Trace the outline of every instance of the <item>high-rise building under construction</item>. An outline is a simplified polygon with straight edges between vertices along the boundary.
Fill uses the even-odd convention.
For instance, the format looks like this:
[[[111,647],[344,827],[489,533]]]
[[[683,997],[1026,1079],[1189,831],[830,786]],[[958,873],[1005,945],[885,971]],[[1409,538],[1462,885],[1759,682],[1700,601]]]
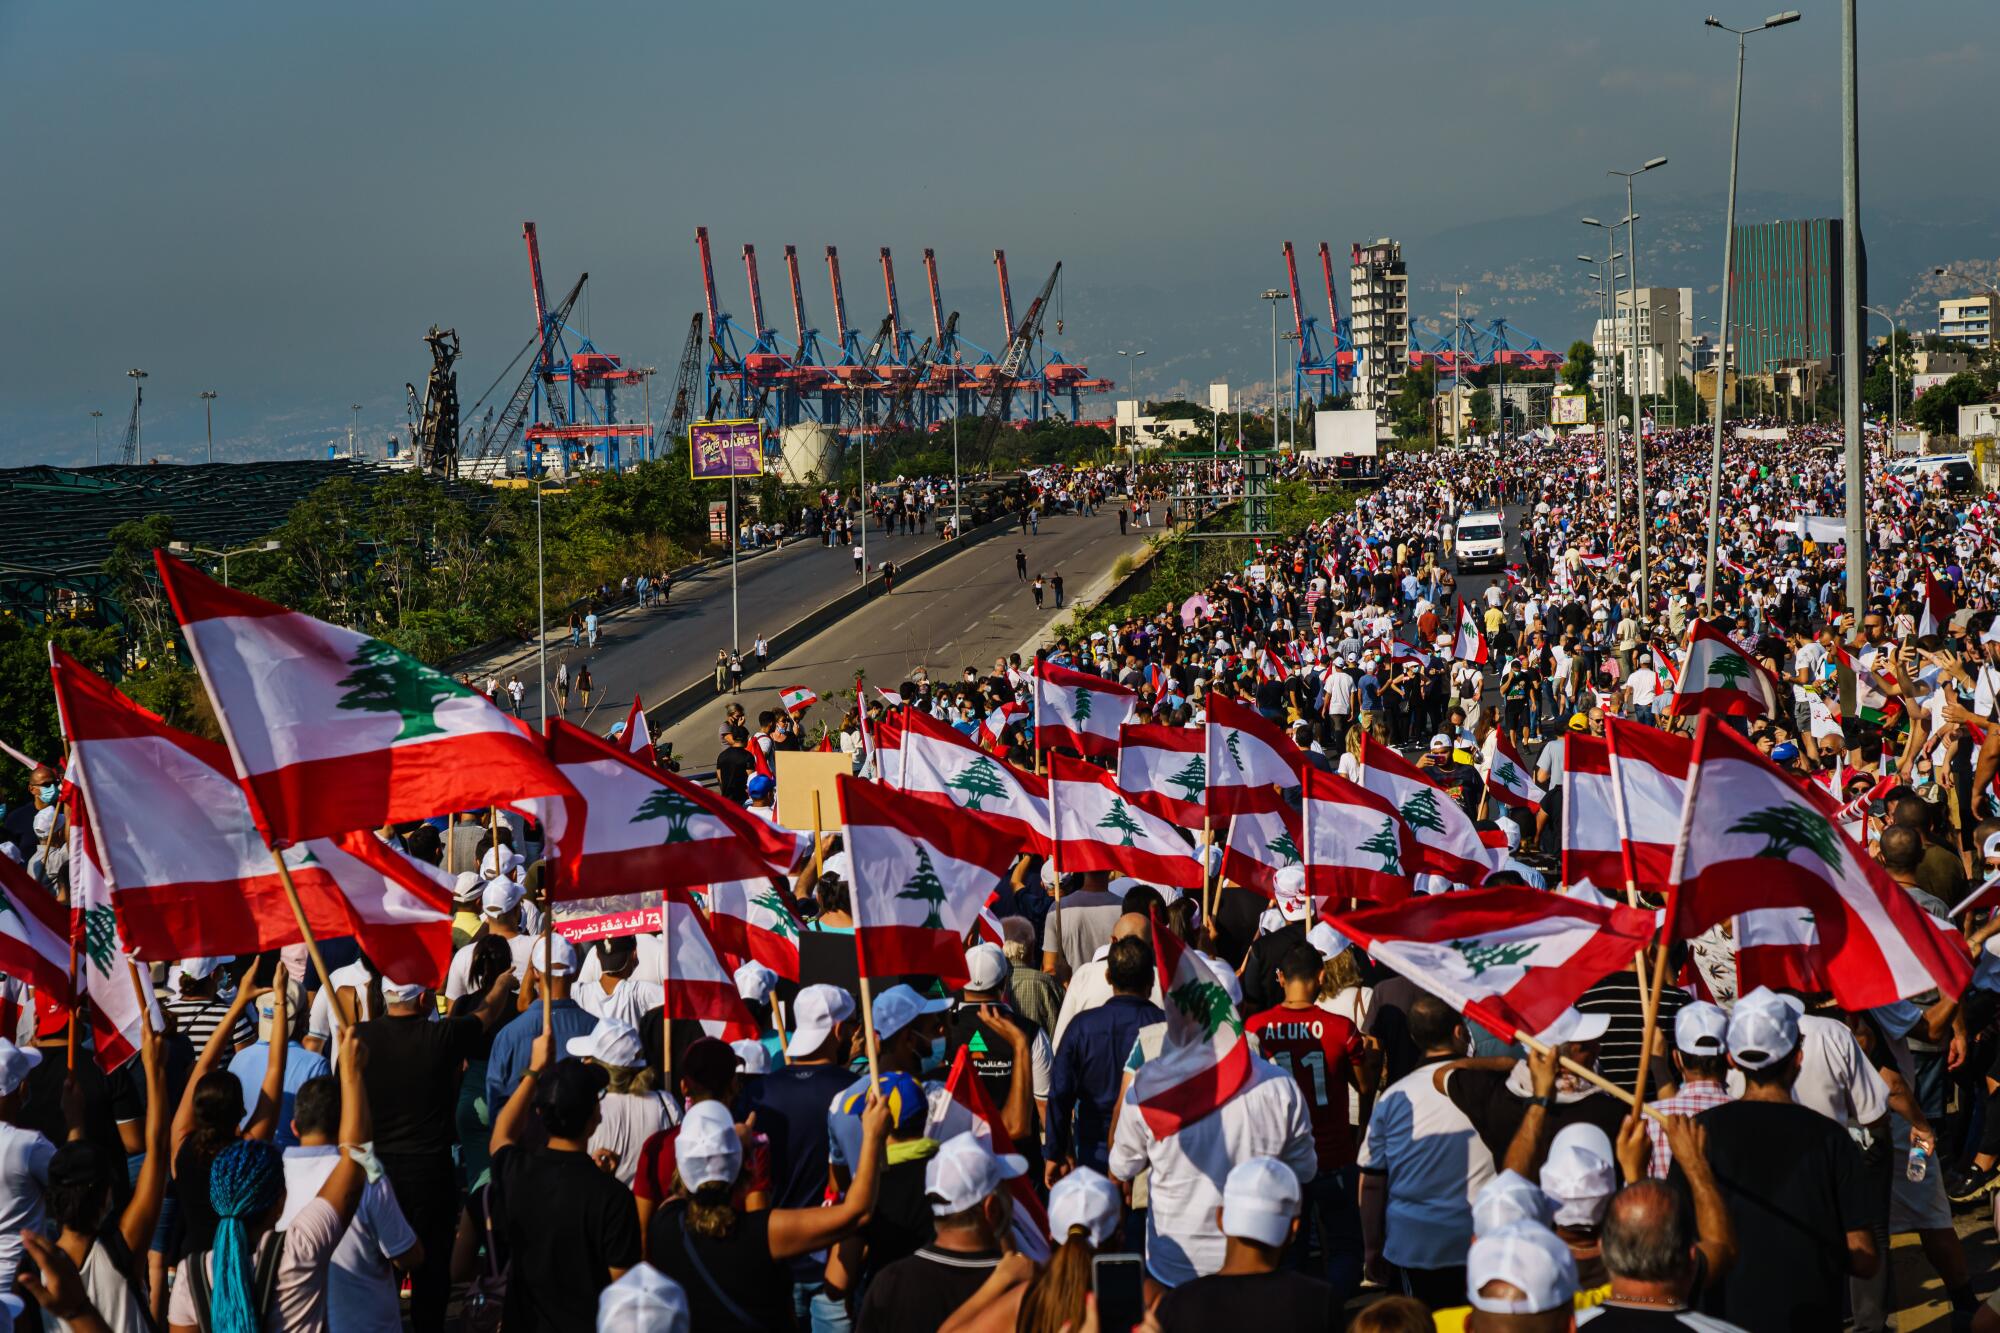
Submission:
[[[1408,279],[1399,243],[1387,237],[1352,246],[1350,309],[1352,339],[1358,362],[1355,373],[1354,392],[1356,407],[1383,412],[1400,387],[1407,368],[1410,337]]]

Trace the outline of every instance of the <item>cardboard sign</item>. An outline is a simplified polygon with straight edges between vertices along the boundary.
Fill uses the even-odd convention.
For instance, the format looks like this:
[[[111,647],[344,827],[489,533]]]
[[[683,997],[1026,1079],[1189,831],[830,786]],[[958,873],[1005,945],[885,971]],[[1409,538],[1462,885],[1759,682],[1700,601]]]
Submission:
[[[840,816],[835,781],[836,775],[853,773],[852,757],[839,752],[801,751],[781,751],[776,752],[777,810],[779,822],[796,831],[811,831],[814,827],[813,793],[819,793],[821,832],[839,826]]]

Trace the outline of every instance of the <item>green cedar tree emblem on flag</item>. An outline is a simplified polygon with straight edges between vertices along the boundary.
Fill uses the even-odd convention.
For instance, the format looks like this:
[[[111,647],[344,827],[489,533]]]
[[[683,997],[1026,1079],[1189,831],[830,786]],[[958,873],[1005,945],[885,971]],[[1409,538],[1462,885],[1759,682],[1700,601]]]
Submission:
[[[1086,689],[1078,687],[1075,691],[1073,715],[1078,723],[1088,722],[1092,714],[1093,706],[1091,693]]]
[[[1187,801],[1196,801],[1200,799],[1206,787],[1205,757],[1200,754],[1193,754],[1182,769],[1167,779],[1169,785],[1181,788]]]
[[[436,705],[447,699],[473,696],[472,691],[383,641],[367,638],[348,664],[351,673],[336,683],[346,692],[336,705],[338,709],[397,714],[403,725],[391,743],[444,733],[434,720]]]
[[[1405,800],[1399,811],[1403,820],[1414,828],[1421,828],[1441,833],[1446,830],[1434,791],[1428,787],[1421,787]]]
[[[776,891],[768,887],[749,899],[750,906],[763,908],[775,918],[775,923],[769,927],[771,932],[796,943],[798,932],[791,913]]]
[[[1718,681],[1718,688],[1740,690],[1737,680],[1748,675],[1750,670],[1749,663],[1739,656],[1731,653],[1722,653],[1712,659],[1708,666],[1708,674]]]
[[[1212,1039],[1223,1025],[1227,1024],[1240,1033],[1242,1026],[1227,993],[1220,984],[1211,981],[1189,980],[1170,992],[1168,996],[1174,1006],[1184,1017],[1201,1028],[1204,1040]]]
[[[946,898],[945,889],[936,872],[926,847],[918,844],[918,863],[913,875],[896,897],[926,903],[927,915],[921,927],[940,931],[945,928],[939,910]]]
[[[1111,808],[1095,827],[1114,831],[1124,834],[1120,846],[1134,847],[1134,835],[1143,831],[1142,827],[1132,816],[1121,797],[1114,797]]]
[[[1510,761],[1503,758],[1498,761],[1495,772],[1495,781],[1501,786],[1510,790],[1517,789],[1525,785],[1522,781],[1519,773]]]
[[[1468,941],[1451,941],[1448,947],[1458,952],[1470,968],[1472,975],[1476,977],[1491,969],[1523,965],[1523,960],[1531,956],[1538,947],[1538,943],[1502,941],[1488,943],[1475,939]]]
[[[1752,812],[1730,825],[1726,832],[1749,834],[1766,838],[1766,844],[1754,854],[1761,858],[1788,859],[1794,849],[1803,847],[1814,854],[1832,870],[1838,871],[1842,865],[1839,839],[1830,822],[1806,806],[1793,802]]]
[[[1300,863],[1302,858],[1288,831],[1282,833],[1269,843],[1269,851],[1282,858],[1285,865],[1295,865]]]
[[[115,913],[112,906],[105,904],[87,908],[83,912],[84,936],[82,946],[96,971],[108,976],[117,951]]]
[[[1385,818],[1384,823],[1371,837],[1357,848],[1358,852],[1372,854],[1382,858],[1381,872],[1393,875],[1401,874],[1401,844],[1395,828],[1393,819]]]
[[[1232,729],[1226,734],[1225,747],[1238,774],[1245,773],[1245,767],[1240,748],[1241,733]]]
[[[691,818],[700,812],[700,806],[677,791],[662,787],[655,790],[645,801],[629,823],[657,819],[666,819],[669,825],[663,843],[689,842],[693,841],[690,825]]]
[[[944,785],[948,788],[962,792],[964,796],[964,808],[974,812],[983,812],[980,803],[983,799],[1004,796],[1007,791],[1000,772],[991,759],[980,755]]]

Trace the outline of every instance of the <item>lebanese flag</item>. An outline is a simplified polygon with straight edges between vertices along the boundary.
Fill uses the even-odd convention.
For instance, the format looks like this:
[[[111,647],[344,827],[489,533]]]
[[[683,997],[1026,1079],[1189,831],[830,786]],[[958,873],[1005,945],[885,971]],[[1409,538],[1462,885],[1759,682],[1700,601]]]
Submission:
[[[916,973],[938,976],[946,985],[962,985],[969,978],[964,963],[965,941],[995,885],[1006,876],[1016,856],[1016,841],[979,819],[846,775],[836,777],[847,854],[853,874],[851,905],[860,975],[876,979]]]
[[[649,726],[639,695],[635,694],[632,705],[622,729],[621,738],[628,752],[651,759],[652,753],[652,743]]]
[[[661,770],[559,719],[550,719],[547,755],[574,796],[551,804],[544,835],[557,852],[549,867],[551,900],[570,900],[785,874],[797,858],[797,838],[682,777]]]
[[[117,923],[112,890],[103,873],[91,836],[81,791],[69,780],[64,795],[68,810],[71,921],[78,945],[78,987],[90,1000],[89,1014],[95,1059],[104,1072],[112,1072],[138,1053],[149,1014],[155,1030],[164,1030],[164,1019],[157,1004],[149,969],[135,969]],[[137,975],[145,1002],[132,990],[133,975]]]
[[[1609,770],[1612,813],[1624,863],[1619,883],[1628,881],[1641,890],[1665,892],[1669,884],[1674,846],[1678,842],[1693,750],[1692,739],[1608,715],[1605,720],[1605,741]]]
[[[900,708],[886,712],[882,720],[869,728],[876,762],[876,778],[888,785],[901,786],[901,751],[905,729],[899,715]]]
[[[664,957],[664,1017],[698,1022],[706,1034],[727,1041],[756,1038],[759,1030],[736,986],[732,971],[723,961],[702,914],[686,885],[672,882],[663,893],[661,937]]]
[[[818,697],[814,691],[803,685],[781,687],[779,698],[781,705],[788,714],[795,716],[818,702]]]
[[[711,884],[704,895],[708,930],[717,950],[732,967],[756,960],[787,980],[799,981],[799,928],[780,882],[765,877]]]
[[[1410,898],[1404,903],[1327,917],[1335,929],[1364,948],[1372,957],[1508,1041],[1549,1026],[1593,984],[1630,963],[1636,952],[1651,945],[1654,914],[1616,904],[1605,906],[1572,897],[1512,886]]]
[[[1450,796],[1389,747],[1364,734],[1358,756],[1362,786],[1388,799],[1412,830],[1421,848],[1418,862],[1407,869],[1433,873],[1459,883],[1476,886],[1491,872],[1492,862],[1471,819]]]
[[[1488,648],[1482,632],[1461,597],[1457,602],[1458,620],[1453,652],[1455,660],[1467,661],[1477,664],[1486,664],[1489,658]]]
[[[1035,716],[1035,749],[1040,752],[1063,746],[1087,757],[1115,757],[1120,726],[1131,718],[1136,692],[1116,682],[1038,659],[1033,668]]]
[[[1247,810],[1268,808],[1281,800],[1277,788],[1299,787],[1305,760],[1295,744],[1280,728],[1253,709],[1213,691],[1206,702],[1205,772],[1208,779],[1207,798],[1210,815],[1219,819]]]
[[[1994,871],[1970,894],[1949,910],[1948,917],[1958,917],[1969,911],[1988,909],[2000,902],[2000,871]]]
[[[1017,719],[1028,715],[1030,710],[1025,705],[1012,701],[1003,703],[991,711],[982,722],[980,728],[981,742],[994,753],[1002,753],[1001,739],[1007,727]]]
[[[41,766],[39,762],[0,739],[0,753],[26,768],[32,770]]]
[[[1136,805],[1185,828],[1199,827],[1208,813],[1203,799],[1207,786],[1204,729],[1161,725],[1128,723],[1121,728],[1116,781]]]
[[[1398,667],[1414,662],[1421,668],[1428,668],[1431,661],[1430,655],[1411,645],[1400,640],[1393,640],[1389,646],[1389,654],[1392,665]]]
[[[1813,912],[1799,908],[1746,911],[1735,917],[1736,961],[1739,996],[1759,986],[1794,989],[1806,992],[1824,992],[1833,989],[1825,969]]]
[[[1388,799],[1338,775],[1309,766],[1304,773],[1303,807],[1308,892],[1315,898],[1335,902],[1352,898],[1384,903],[1398,902],[1412,893],[1414,869],[1423,854],[1414,834]]]
[[[1148,884],[1192,888],[1203,886],[1205,872],[1194,850],[1165,819],[1132,805],[1111,772],[1059,753],[1050,758],[1050,801],[1058,862],[1067,871],[1109,871],[1127,874]]]
[[[531,735],[484,696],[385,643],[223,586],[163,551],[154,551],[158,573],[211,700],[237,776],[244,781],[256,826],[274,846],[467,809],[514,805],[522,799],[560,794],[563,784]]]
[[[1778,684],[1765,668],[1711,623],[1697,619],[1691,625],[1680,677],[1668,709],[1670,716],[1687,716],[1707,711],[1747,719],[1777,714]]]
[[[1489,734],[1481,755],[1481,768],[1487,791],[1494,799],[1514,809],[1530,812],[1539,811],[1547,793],[1532,780],[1530,766],[1526,764],[1500,727],[1495,727]]]
[[[1563,883],[1572,888],[1588,888],[1609,896],[1622,897],[1625,871],[1624,858],[1611,782],[1610,756],[1606,740],[1578,732],[1567,732],[1558,742],[1565,746],[1563,789],[1561,870]]]
[[[1678,689],[1680,673],[1680,665],[1671,652],[1655,640],[1648,645],[1654,670],[1661,682],[1660,693],[1671,693]]]
[[[1848,667],[1855,676],[1857,713],[1862,720],[1879,724],[1889,719],[1900,707],[1900,702],[1890,696],[1884,685],[1895,678],[1885,665],[1884,673],[1878,674],[1874,668],[1877,661],[1885,661],[1889,654],[1871,647],[1856,655],[1850,655],[1845,648],[1836,647],[1835,656],[1840,665]]]
[[[970,1044],[960,1045],[944,1085],[949,1096],[969,1113],[986,1132],[991,1149],[996,1154],[1014,1153],[1017,1149],[972,1065]],[[1015,1204],[1011,1236],[1021,1254],[1037,1262],[1044,1262],[1050,1254],[1049,1224],[1046,1210],[1029,1177],[1024,1175],[1005,1182]]]
[[[1695,737],[1686,806],[1672,873],[1675,905],[1670,924],[1679,938],[1690,938],[1728,916],[1763,908],[1804,909],[1812,914],[1827,982],[1838,1004],[1850,1010],[1889,1004],[1936,987],[1948,996],[1961,994],[1972,974],[1962,941],[1935,922],[1837,827],[1837,808],[1825,794],[1792,781],[1745,740],[1712,717],[1703,717]]]
[[[899,785],[905,793],[941,805],[957,808],[981,817],[1035,851],[1047,851],[1050,828],[1047,779],[1021,770],[980,748],[954,728],[913,709],[906,712]]]
[[[1926,572],[1924,579],[1922,609],[1918,629],[1919,636],[1939,634],[1948,624],[1957,610],[1951,586]]]
[[[1142,1065],[1134,1077],[1132,1097],[1156,1138],[1165,1139],[1216,1112],[1245,1086],[1252,1073],[1251,1054],[1242,1020],[1222,983],[1203,960],[1166,927],[1156,906],[1151,912],[1159,985],[1167,1026],[1162,1052]]]
[[[1275,875],[1278,870],[1303,863],[1303,828],[1299,813],[1281,801],[1269,810],[1247,811],[1227,820],[1223,859],[1220,868],[1221,879],[1275,898]]]
[[[52,898],[51,893],[9,858],[0,855],[0,970],[10,977],[24,980],[34,987],[38,1006],[46,1013],[58,1011],[67,1013],[71,1006],[69,914]],[[12,1038],[12,1030],[0,1034]]]
[[[51,673],[63,726],[71,740],[70,781],[80,793],[95,857],[88,863],[101,869],[121,937],[133,956],[148,961],[249,954],[303,942],[278,871],[222,745],[176,731],[51,645]],[[451,880],[440,871],[383,844],[371,831],[353,830],[296,843],[281,853],[316,940],[353,936],[391,980],[441,985],[450,954]]]

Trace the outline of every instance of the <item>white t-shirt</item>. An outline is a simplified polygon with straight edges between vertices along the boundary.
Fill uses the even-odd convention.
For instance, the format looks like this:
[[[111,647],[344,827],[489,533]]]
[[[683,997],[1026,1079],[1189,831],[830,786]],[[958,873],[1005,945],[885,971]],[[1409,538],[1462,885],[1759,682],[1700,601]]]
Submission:
[[[283,1233],[284,1249],[279,1263],[273,1302],[264,1321],[265,1333],[330,1333],[327,1294],[330,1282],[328,1261],[345,1232],[336,1209],[324,1200],[310,1196]],[[167,1314],[170,1324],[199,1326],[188,1260],[180,1262]]]
[[[1472,1236],[1471,1200],[1496,1173],[1494,1160],[1469,1119],[1435,1083],[1436,1064],[1424,1064],[1390,1086],[1378,1099],[1356,1159],[1361,1171],[1384,1173],[1387,1187],[1384,1256],[1391,1264],[1418,1269],[1448,1268],[1463,1264]]]
[[[153,1333],[153,1327],[128,1276],[111,1258],[106,1246],[94,1242],[79,1269],[85,1295],[112,1333]],[[41,1315],[41,1326],[45,1333],[71,1333],[75,1326],[71,1321],[59,1319],[44,1310]]]
[[[47,1184],[49,1164],[56,1147],[40,1132],[0,1122],[0,1291],[13,1292],[15,1276],[23,1254],[19,1238],[22,1230],[46,1231],[47,1221],[43,1192]]]
[[[384,1177],[364,1186],[354,1217],[334,1251],[329,1272],[327,1315],[330,1327],[342,1333],[399,1333],[402,1326],[396,1276],[391,1259],[415,1246],[418,1239],[401,1210],[388,1178]],[[341,1159],[340,1149],[334,1145],[288,1147],[284,1155],[286,1205],[278,1226],[286,1230],[306,1207],[314,1202]]]
[[[1659,676],[1650,666],[1640,665],[1626,679],[1625,683],[1630,692],[1630,700],[1633,707],[1651,707],[1659,696]]]
[[[1354,686],[1354,678],[1340,671],[1328,672],[1324,681],[1325,711],[1329,716],[1346,716],[1352,713]]]
[[[1318,1174],[1318,1161],[1304,1100],[1293,1077],[1253,1054],[1250,1078],[1239,1092],[1216,1111],[1164,1139],[1157,1139],[1129,1089],[1117,1125],[1108,1162],[1110,1176],[1128,1182],[1150,1167],[1145,1266],[1151,1277],[1174,1287],[1221,1269],[1226,1244],[1216,1221],[1222,1185],[1233,1165],[1257,1156],[1275,1157],[1294,1172],[1302,1189]]]
[[[589,1139],[586,1149],[593,1156],[602,1149],[616,1155],[617,1165],[613,1175],[628,1188],[633,1185],[643,1145],[656,1132],[680,1124],[681,1112],[675,1098],[666,1092],[606,1094],[600,1100],[600,1123]]]
[[[370,1012],[369,999],[371,976],[366,966],[358,960],[333,970],[328,976],[334,990],[345,989],[351,992],[356,1022],[366,1021],[375,1016]],[[334,1033],[336,1019],[329,989],[321,986],[316,992],[309,1014],[308,1035],[329,1041]]]
[[[1802,1057],[1800,1072],[1793,1088],[1793,1100],[1835,1120],[1851,1132],[1876,1121],[1887,1114],[1887,1085],[1868,1061],[1849,1029],[1841,1021],[1805,1014],[1799,1018]]]
[[[1069,1024],[1080,1012],[1104,1004],[1114,994],[1108,979],[1103,949],[1089,961],[1076,968],[1072,975],[1064,997],[1050,1041],[1051,1050],[1058,1048]],[[1151,1002],[1157,1006],[1162,1002],[1156,975],[1152,980]]]
[[[469,973],[477,941],[464,945],[454,955],[448,968],[445,989],[446,1000],[456,1000],[470,991]],[[507,939],[513,962],[512,969],[518,981],[524,983],[537,936],[524,932]]]

